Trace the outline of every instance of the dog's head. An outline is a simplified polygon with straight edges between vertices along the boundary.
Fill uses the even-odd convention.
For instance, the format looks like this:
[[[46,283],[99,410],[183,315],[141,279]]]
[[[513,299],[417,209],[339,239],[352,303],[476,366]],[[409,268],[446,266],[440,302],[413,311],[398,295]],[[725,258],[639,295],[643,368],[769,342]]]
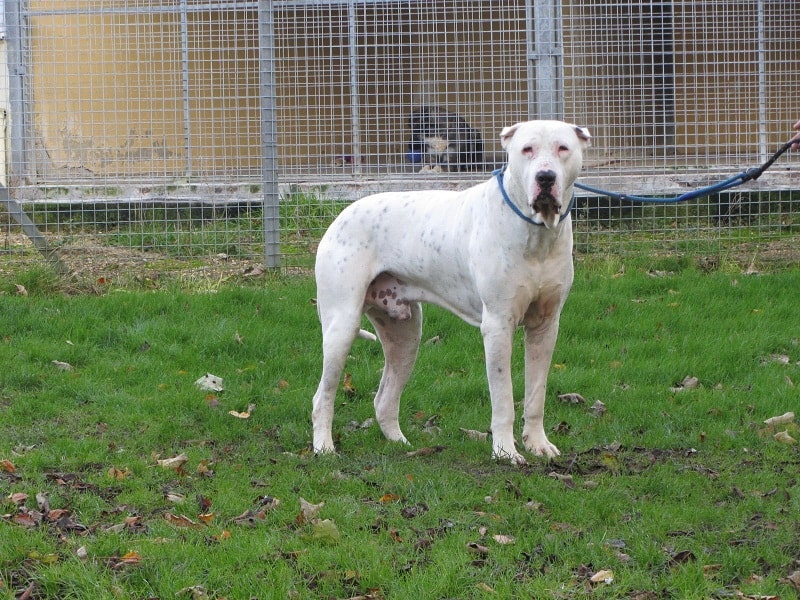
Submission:
[[[559,223],[562,212],[567,210],[573,185],[581,168],[583,150],[590,145],[591,135],[587,129],[559,121],[526,121],[504,128],[500,134],[502,146],[508,153],[507,181],[509,194],[523,209],[527,207],[534,221],[552,229]]]

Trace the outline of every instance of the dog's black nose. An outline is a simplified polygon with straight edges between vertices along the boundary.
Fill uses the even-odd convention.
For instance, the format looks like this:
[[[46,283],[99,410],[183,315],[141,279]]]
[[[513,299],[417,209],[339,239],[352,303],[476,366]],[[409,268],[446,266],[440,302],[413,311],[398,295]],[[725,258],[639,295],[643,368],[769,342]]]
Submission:
[[[556,180],[556,173],[551,170],[544,170],[538,172],[535,177],[536,182],[543,188],[549,188],[553,186]]]

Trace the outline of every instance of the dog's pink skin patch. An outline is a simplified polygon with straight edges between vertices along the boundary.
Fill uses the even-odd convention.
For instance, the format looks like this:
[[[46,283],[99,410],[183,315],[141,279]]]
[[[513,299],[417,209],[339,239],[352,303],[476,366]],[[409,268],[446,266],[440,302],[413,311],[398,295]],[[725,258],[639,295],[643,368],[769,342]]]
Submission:
[[[410,301],[404,296],[405,283],[392,275],[388,273],[382,273],[373,280],[367,290],[365,300],[365,305],[375,307],[386,313],[389,317],[400,320],[406,320],[411,318]]]

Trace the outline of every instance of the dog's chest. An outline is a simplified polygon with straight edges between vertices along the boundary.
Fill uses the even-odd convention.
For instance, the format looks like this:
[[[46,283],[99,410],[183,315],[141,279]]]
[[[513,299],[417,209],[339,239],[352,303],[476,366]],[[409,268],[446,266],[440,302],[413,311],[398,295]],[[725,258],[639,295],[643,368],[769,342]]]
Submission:
[[[443,137],[438,135],[436,136],[431,136],[423,138],[426,144],[427,144],[431,151],[438,153],[444,152],[448,149],[449,141]]]

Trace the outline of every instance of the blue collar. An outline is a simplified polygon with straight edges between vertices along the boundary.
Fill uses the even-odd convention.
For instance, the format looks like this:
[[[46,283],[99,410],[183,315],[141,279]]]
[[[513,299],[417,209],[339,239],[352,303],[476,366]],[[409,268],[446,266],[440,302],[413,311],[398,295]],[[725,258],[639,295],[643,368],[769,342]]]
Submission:
[[[538,226],[544,226],[544,224],[535,222],[524,214],[522,212],[516,204],[515,205],[508,195],[503,184],[503,176],[506,166],[503,167],[492,172],[496,178],[503,198],[505,202],[512,210],[516,214],[523,220],[530,224]],[[575,195],[574,192],[571,198],[566,211],[562,213],[559,219],[559,224],[569,215],[575,204]]]

